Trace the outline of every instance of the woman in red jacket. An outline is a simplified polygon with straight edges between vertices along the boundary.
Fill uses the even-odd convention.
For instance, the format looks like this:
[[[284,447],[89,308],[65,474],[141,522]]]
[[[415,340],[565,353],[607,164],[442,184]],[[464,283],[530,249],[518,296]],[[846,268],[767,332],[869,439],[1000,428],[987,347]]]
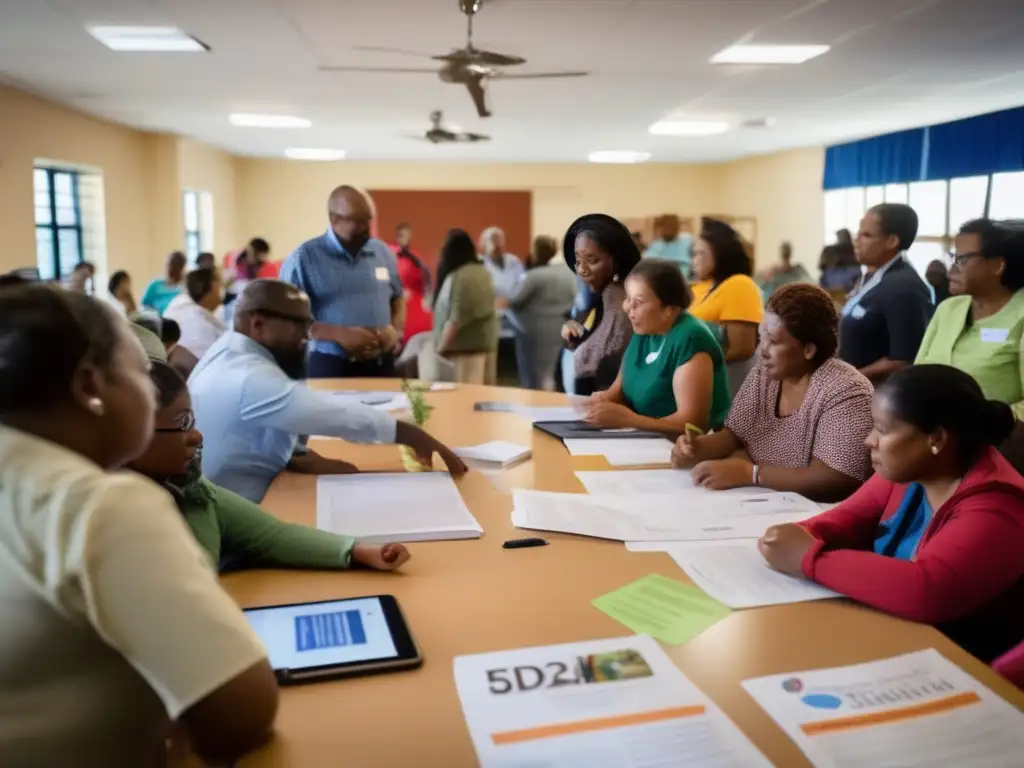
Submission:
[[[935,625],[970,652],[988,662],[1024,638],[1024,480],[994,448],[1010,434],[1015,422],[1007,404],[986,400],[972,376],[945,365],[919,365],[896,372],[876,391],[872,411],[874,426],[866,441],[876,474],[844,503],[799,525],[773,526],[759,541],[760,550],[772,568],[794,576],[804,576],[860,602],[902,618]]]

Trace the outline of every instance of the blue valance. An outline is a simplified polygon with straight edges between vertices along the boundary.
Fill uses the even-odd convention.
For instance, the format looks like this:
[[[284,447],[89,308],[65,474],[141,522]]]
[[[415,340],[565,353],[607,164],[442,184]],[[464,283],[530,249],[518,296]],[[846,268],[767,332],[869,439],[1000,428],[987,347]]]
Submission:
[[[984,175],[1024,170],[1024,106],[933,126],[888,134],[827,148],[823,185],[826,190]]]
[[[922,129],[914,129],[829,147],[825,153],[824,190],[871,186],[922,180],[926,153],[926,131]]]
[[[927,168],[927,179],[936,180],[1024,170],[1024,107],[1022,107],[933,126],[929,129],[930,145]]]

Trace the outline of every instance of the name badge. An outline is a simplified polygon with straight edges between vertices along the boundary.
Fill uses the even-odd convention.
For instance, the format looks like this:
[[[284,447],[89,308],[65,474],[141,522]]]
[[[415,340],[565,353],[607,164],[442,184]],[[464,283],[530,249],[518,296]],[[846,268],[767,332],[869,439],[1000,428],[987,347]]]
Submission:
[[[377,267],[375,270],[375,276],[378,281],[387,281],[391,278],[388,269],[385,267]]]
[[[981,328],[981,341],[987,343],[1003,343],[1009,340],[1009,329],[1001,328]]]
[[[853,308],[851,312],[851,316],[855,319],[862,319],[867,313],[863,306],[858,305]]]

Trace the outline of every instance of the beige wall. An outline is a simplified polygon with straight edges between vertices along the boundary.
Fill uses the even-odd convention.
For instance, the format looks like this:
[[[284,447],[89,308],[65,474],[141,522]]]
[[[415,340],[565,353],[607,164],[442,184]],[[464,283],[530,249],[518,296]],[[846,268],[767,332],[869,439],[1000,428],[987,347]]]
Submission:
[[[629,166],[582,164],[523,164],[362,162],[318,163],[268,159],[237,159],[237,192],[238,228],[242,239],[258,235],[268,239],[278,257],[282,257],[298,244],[326,229],[326,202],[329,192],[339,184],[382,189],[530,190],[533,194],[533,232],[560,237],[575,218],[587,212],[605,212],[624,217],[649,215],[669,211],[694,217],[707,210],[705,201],[715,195],[716,173],[715,166],[657,164]]]
[[[533,231],[560,237],[571,220],[584,213],[598,211],[626,218],[672,211],[688,217],[714,213],[757,217],[758,269],[773,262],[780,242],[789,239],[799,260],[814,267],[822,244],[823,212],[821,185],[823,150],[807,149],[725,163],[700,165],[662,164],[635,165],[352,162],[318,163],[237,157],[187,138],[138,131],[92,118],[11,89],[0,87],[0,228],[7,246],[0,253],[0,271],[35,264],[32,169],[37,157],[101,170],[105,194],[107,261],[109,269],[128,269],[140,285],[159,273],[167,252],[182,247],[181,191],[185,188],[205,189],[213,196],[215,252],[219,255],[258,235],[269,239],[279,259],[305,239],[320,233],[326,225],[325,203],[328,192],[341,182],[369,188],[416,189],[517,189],[533,191]]]
[[[718,212],[757,218],[756,254],[758,270],[770,265],[776,260],[780,244],[787,240],[793,244],[794,258],[816,275],[819,256],[824,243],[824,215],[821,183],[823,174],[824,152],[823,148],[810,148],[744,159],[721,165],[718,174]]]

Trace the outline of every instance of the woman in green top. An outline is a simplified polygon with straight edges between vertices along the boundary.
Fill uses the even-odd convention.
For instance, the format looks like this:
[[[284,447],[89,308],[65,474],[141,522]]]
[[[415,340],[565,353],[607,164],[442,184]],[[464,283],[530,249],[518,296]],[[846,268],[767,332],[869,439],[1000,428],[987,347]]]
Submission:
[[[688,424],[704,430],[720,428],[724,423],[731,401],[723,353],[713,334],[704,323],[686,312],[692,298],[689,289],[677,265],[661,259],[645,259],[633,268],[626,280],[624,309],[633,327],[634,334],[627,347],[618,376],[610,388],[591,397],[586,420],[603,428],[637,428],[677,435],[685,432]]]
[[[985,218],[965,223],[955,239],[956,250],[949,276],[951,296],[937,307],[924,336],[914,363],[940,363],[962,369],[977,381],[986,398],[1008,403],[1018,419],[1024,419],[1024,370],[1021,351],[1024,319],[1024,222],[994,222]]]
[[[495,385],[499,326],[495,304],[496,296],[491,276],[477,255],[475,243],[468,233],[460,229],[452,229],[442,247],[437,279],[439,288],[434,300],[434,337],[436,352],[454,363],[456,382]]]
[[[215,565],[221,568],[246,567],[274,567],[344,569],[355,563],[378,570],[393,571],[409,560],[409,551],[401,544],[374,546],[358,544],[353,539],[299,525],[284,523],[241,496],[211,483],[201,476],[200,450],[203,436],[196,429],[189,395],[184,379],[167,363],[151,359],[151,377],[157,389],[159,409],[155,421],[155,434],[146,451],[128,466],[160,484],[172,494],[193,534]]]

